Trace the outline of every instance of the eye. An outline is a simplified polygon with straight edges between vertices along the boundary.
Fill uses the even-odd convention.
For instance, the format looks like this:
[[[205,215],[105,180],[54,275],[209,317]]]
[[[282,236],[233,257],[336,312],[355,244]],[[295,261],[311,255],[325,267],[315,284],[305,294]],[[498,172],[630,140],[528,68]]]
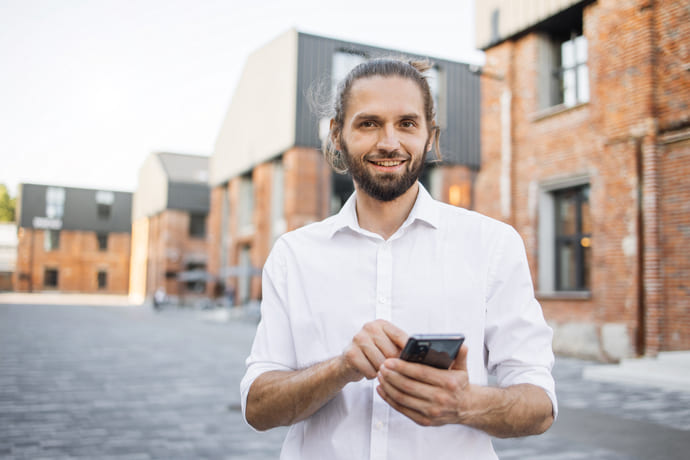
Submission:
[[[402,120],[400,124],[403,128],[412,128],[416,127],[416,123],[412,120]]]
[[[371,128],[376,126],[376,123],[372,120],[365,120],[361,122],[359,126],[363,128]]]

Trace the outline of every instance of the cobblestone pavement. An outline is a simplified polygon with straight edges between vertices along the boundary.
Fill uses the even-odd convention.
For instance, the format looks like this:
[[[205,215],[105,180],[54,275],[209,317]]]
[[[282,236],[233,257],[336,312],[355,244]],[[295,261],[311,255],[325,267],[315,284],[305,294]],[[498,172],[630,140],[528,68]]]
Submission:
[[[264,460],[277,458],[286,429],[257,433],[247,428],[240,415],[238,386],[254,332],[254,320],[238,318],[228,321],[210,321],[212,315],[200,311],[171,309],[156,313],[148,307],[0,305],[0,459],[107,459],[130,460],[165,459],[235,459]],[[690,446],[690,393],[663,391],[650,388],[583,381],[582,368],[593,363],[561,358],[555,368],[561,411],[557,423],[543,436],[494,441],[501,459],[604,459],[616,460],[684,458]]]

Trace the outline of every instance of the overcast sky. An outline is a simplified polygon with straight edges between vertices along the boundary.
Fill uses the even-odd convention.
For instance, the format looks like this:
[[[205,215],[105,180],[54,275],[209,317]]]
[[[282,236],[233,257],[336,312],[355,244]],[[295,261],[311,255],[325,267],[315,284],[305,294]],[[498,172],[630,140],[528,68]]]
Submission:
[[[474,48],[474,0],[354,0],[335,2],[312,0],[0,0],[0,183],[5,183],[14,197],[21,182],[134,191],[139,167],[149,153],[160,151],[210,155],[246,59],[249,54],[291,28],[315,34],[470,63],[483,63],[483,55]]]

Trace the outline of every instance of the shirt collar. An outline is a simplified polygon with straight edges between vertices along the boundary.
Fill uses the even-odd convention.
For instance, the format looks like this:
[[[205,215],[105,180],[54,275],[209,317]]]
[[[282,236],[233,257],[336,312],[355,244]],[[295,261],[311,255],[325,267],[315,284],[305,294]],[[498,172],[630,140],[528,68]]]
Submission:
[[[434,228],[438,228],[440,220],[438,204],[430,195],[423,185],[419,182],[419,191],[413,207],[404,223],[403,223],[398,231],[411,225],[418,220],[426,223]],[[330,233],[330,237],[334,236],[337,232],[348,228],[358,233],[362,233],[367,232],[359,226],[356,211],[356,196],[357,192],[354,192],[342,207],[339,213],[334,216]]]

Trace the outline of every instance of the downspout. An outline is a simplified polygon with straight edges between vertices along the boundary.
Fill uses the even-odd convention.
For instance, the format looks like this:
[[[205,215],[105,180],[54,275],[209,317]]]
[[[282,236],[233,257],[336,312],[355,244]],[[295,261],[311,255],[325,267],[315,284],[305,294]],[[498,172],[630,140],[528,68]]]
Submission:
[[[649,77],[651,81],[651,89],[649,93],[648,114],[645,125],[645,138],[641,146],[642,222],[643,245],[642,264],[643,285],[642,290],[643,300],[641,304],[644,312],[644,327],[643,354],[647,356],[656,356],[663,348],[663,338],[661,328],[663,310],[661,266],[660,228],[659,205],[661,191],[658,172],[658,153],[657,136],[658,130],[656,89],[657,81],[657,73],[656,4],[655,0],[648,0],[643,9],[649,9],[649,54]]]
[[[644,355],[646,346],[646,312],[644,276],[645,270],[645,257],[644,240],[645,236],[644,227],[645,218],[644,220],[643,189],[643,170],[642,166],[643,160],[642,138],[635,138],[635,156],[636,180],[637,217],[636,221],[637,231],[637,274],[636,272],[637,286],[638,310],[637,315],[638,325],[636,337],[636,355]]]

